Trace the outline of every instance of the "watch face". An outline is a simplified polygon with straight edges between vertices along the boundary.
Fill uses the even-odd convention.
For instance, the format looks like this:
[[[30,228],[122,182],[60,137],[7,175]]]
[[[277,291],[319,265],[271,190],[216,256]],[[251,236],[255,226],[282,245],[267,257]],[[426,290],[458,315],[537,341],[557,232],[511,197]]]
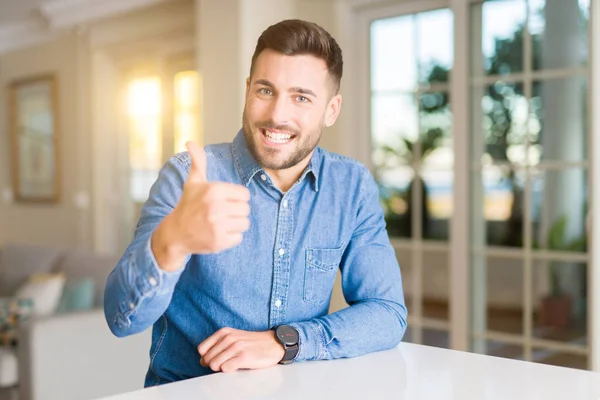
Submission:
[[[286,325],[281,325],[283,326],[278,327],[276,331],[276,335],[278,336],[279,340],[285,344],[290,346],[294,345],[298,343],[299,337],[298,333],[295,329],[291,327]]]

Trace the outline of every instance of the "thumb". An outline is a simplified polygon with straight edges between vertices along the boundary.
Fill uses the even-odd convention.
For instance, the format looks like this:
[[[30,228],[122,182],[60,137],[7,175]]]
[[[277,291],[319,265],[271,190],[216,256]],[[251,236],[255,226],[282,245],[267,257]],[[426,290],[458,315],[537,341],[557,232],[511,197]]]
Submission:
[[[191,164],[190,171],[188,177],[188,181],[193,181],[201,183],[207,181],[206,170],[207,161],[206,158],[206,154],[204,148],[194,142],[190,141],[186,143],[186,144],[191,160]]]

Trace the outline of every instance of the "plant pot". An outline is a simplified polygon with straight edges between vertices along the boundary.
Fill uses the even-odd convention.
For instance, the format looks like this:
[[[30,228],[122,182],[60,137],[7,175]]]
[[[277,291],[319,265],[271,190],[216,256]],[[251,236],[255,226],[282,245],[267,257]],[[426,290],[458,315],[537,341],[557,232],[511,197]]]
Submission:
[[[566,328],[570,325],[572,317],[572,298],[568,295],[561,295],[557,296],[548,296],[543,299],[540,310],[540,323],[542,326],[562,328]]]

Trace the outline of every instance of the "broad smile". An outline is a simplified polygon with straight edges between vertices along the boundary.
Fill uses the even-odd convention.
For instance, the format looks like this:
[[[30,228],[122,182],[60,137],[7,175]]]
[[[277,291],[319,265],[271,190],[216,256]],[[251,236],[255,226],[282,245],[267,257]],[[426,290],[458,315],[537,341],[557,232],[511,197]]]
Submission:
[[[289,143],[295,139],[296,135],[286,132],[268,129],[261,128],[260,131],[262,133],[264,141],[267,145],[274,146],[279,146],[284,145]]]

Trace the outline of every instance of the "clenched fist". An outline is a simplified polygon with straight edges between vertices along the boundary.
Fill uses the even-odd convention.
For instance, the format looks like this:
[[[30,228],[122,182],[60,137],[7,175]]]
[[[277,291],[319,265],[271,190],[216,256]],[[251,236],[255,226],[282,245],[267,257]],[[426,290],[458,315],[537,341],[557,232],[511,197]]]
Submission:
[[[176,207],[159,225],[152,238],[152,249],[159,267],[167,271],[174,271],[182,267],[182,263],[189,254],[199,254],[216,253],[235,246],[242,242],[243,233],[249,229],[250,223],[249,217],[250,213],[250,192],[245,186],[221,182],[208,182],[206,172],[206,153],[198,144],[188,141],[187,146],[191,161],[190,172],[184,185],[182,195]]]

